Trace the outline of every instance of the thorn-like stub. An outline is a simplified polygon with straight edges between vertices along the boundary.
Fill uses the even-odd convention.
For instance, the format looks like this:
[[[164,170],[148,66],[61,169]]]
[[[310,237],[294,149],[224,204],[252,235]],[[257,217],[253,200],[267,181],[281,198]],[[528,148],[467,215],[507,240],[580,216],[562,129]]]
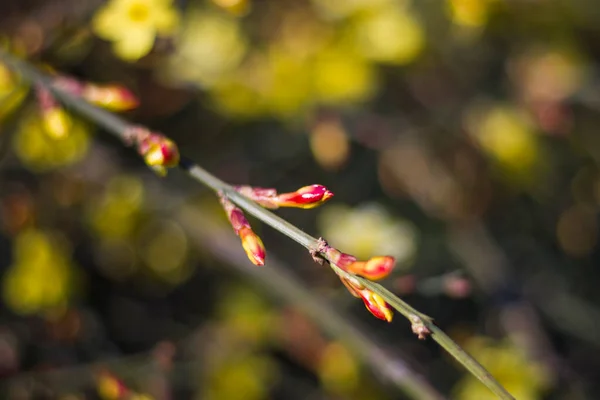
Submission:
[[[326,261],[323,257],[321,253],[323,253],[327,250],[328,246],[327,242],[324,238],[320,237],[317,241],[315,247],[309,250],[309,252],[313,260],[317,263],[321,265],[324,265]]]
[[[419,340],[425,340],[430,334],[431,336],[431,331],[425,324],[421,318],[413,314],[410,318],[412,331],[417,336]]]

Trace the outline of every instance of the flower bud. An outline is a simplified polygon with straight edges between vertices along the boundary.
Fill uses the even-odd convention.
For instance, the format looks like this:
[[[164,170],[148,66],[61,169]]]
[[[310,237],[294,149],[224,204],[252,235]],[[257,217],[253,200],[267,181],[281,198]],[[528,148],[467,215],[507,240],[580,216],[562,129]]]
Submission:
[[[162,135],[154,133],[152,133],[138,142],[138,151],[143,157],[147,165],[150,167],[161,176],[166,176],[166,168],[171,168],[177,166],[180,158],[178,148],[174,142]]]
[[[384,278],[390,274],[395,264],[395,259],[390,256],[376,256],[365,262],[363,261],[357,261],[350,264],[346,267],[347,271],[371,280],[379,280]]]
[[[240,186],[236,188],[238,192],[258,203],[265,208],[274,209],[281,207],[291,207],[307,209],[316,207],[333,197],[333,193],[325,187],[321,185],[312,185],[303,187],[294,192],[278,194],[276,190],[271,188],[263,188],[247,186]]]
[[[319,206],[334,196],[333,192],[330,191],[324,186],[317,184],[303,187],[294,192],[281,194],[277,196],[276,204],[280,207],[293,207],[306,209],[310,209]]]
[[[385,301],[382,297],[368,289],[357,280],[353,278],[341,277],[340,278],[342,282],[353,296],[362,299],[364,304],[368,311],[372,313],[376,318],[391,322],[393,317],[393,311],[389,305]]]
[[[362,299],[366,307],[376,318],[387,321],[387,322],[391,322],[393,318],[393,312],[391,308],[380,295],[369,290],[365,289],[362,293],[363,293]]]
[[[254,264],[260,266],[264,265],[266,256],[266,251],[263,243],[259,236],[251,229],[251,227],[242,210],[221,194],[220,201],[233,228],[235,232],[240,238],[244,249],[250,261]]]
[[[242,227],[238,233],[241,239],[242,245],[248,257],[252,263],[258,266],[263,266],[265,261],[266,251],[263,243],[259,236],[255,234],[251,228],[247,227]]]
[[[126,88],[122,86],[113,84],[109,85],[97,85],[89,83],[85,83],[81,92],[81,96],[88,102],[112,111],[127,111],[136,108],[139,104],[138,99]]]

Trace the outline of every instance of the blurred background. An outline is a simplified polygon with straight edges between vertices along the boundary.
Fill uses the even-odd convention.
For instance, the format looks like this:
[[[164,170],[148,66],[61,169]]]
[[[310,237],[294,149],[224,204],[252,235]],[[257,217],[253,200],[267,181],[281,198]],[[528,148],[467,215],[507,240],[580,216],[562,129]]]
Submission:
[[[306,231],[359,258],[389,254],[399,261],[384,285],[424,313],[482,362],[517,399],[592,399],[600,397],[600,317],[598,212],[600,204],[600,45],[600,8],[594,0],[108,0],[5,0],[0,3],[1,45],[38,66],[86,81],[124,84],[141,99],[138,109],[122,114],[129,120],[163,132],[178,143],[182,152],[225,181],[291,191],[314,182],[325,185],[336,194],[328,204],[310,211],[282,210],[276,212]],[[391,324],[374,319],[329,270],[314,263],[303,247],[252,219],[268,250],[267,267],[251,266],[214,195],[176,170],[162,181],[146,168],[140,157],[89,121],[69,113],[67,133],[58,137],[44,129],[37,104],[21,77],[0,64],[0,391],[6,399],[386,399],[425,398],[407,389],[406,381],[427,389],[432,398],[479,400],[495,398],[432,341],[419,342],[399,314]]]

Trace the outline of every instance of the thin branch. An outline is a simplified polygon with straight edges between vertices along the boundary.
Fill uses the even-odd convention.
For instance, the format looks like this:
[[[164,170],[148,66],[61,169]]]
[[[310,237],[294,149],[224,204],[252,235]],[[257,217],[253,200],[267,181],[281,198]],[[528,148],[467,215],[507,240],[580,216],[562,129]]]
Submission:
[[[386,302],[409,320],[415,333],[421,338],[429,335],[445,349],[479,380],[501,399],[514,399],[506,390],[487,370],[435,325],[431,317],[419,312],[389,291],[380,285],[345,272],[330,263],[331,267],[338,275],[350,277],[357,280],[367,288],[382,297]],[[178,166],[199,182],[217,193],[221,193],[253,216],[305,247],[314,254],[319,254],[323,259],[330,261],[325,254],[319,252],[319,241],[288,222],[238,193],[232,186],[219,179],[189,159],[182,158]],[[0,51],[0,60],[12,69],[19,72],[24,78],[32,83],[43,86],[51,90],[54,96],[70,108],[80,113],[104,128],[128,145],[130,141],[129,133],[134,126],[121,118],[109,112],[105,111],[55,87],[51,77],[47,76],[28,64],[18,60],[6,53]]]

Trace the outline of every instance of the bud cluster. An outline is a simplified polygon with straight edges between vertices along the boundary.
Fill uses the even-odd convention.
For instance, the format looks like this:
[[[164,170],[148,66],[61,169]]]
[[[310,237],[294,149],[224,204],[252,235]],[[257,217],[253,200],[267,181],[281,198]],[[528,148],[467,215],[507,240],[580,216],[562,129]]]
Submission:
[[[328,245],[325,240],[320,238],[318,252],[325,257],[328,261],[344,271],[351,274],[360,276],[373,281],[382,279],[389,275],[395,264],[395,259],[390,256],[379,256],[373,257],[366,261],[358,261],[356,257],[342,252]],[[377,318],[390,322],[393,317],[393,312],[391,308],[381,296],[367,288],[356,279],[352,277],[342,276],[338,274],[342,282],[353,296],[362,299],[367,309]]]

